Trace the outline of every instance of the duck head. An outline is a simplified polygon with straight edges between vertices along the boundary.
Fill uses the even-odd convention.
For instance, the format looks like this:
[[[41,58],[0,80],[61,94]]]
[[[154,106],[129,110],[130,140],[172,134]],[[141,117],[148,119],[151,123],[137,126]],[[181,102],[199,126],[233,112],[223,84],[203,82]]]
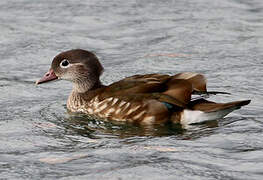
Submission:
[[[36,82],[36,84],[39,84],[52,81],[58,79],[62,79],[67,80],[73,82],[74,86],[74,90],[78,92],[85,92],[89,90],[97,88],[101,85],[99,78],[103,71],[103,68],[98,59],[94,54],[88,51],[79,49],[69,50],[70,51],[63,52],[54,57],[50,69],[41,79]]]

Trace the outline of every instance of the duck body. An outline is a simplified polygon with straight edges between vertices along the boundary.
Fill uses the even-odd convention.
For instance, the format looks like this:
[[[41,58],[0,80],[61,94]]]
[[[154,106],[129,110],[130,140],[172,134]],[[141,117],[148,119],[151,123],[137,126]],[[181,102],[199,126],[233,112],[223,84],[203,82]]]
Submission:
[[[55,57],[53,60],[51,68],[47,74],[36,83],[38,84],[60,78],[72,81],[74,85],[73,89],[67,101],[67,108],[72,112],[77,112],[84,113],[107,120],[122,121],[143,124],[159,124],[169,122],[185,124],[199,123],[199,122],[221,118],[236,109],[238,109],[242,106],[249,104],[250,100],[230,102],[231,103],[218,103],[212,102],[200,97],[194,100],[192,97],[193,94],[208,94],[206,87],[206,79],[202,74],[186,72],[177,74],[172,76],[169,75],[157,74],[135,75],[106,86],[101,84],[99,77],[103,70],[103,68],[94,54],[88,51],[78,49],[64,52]]]

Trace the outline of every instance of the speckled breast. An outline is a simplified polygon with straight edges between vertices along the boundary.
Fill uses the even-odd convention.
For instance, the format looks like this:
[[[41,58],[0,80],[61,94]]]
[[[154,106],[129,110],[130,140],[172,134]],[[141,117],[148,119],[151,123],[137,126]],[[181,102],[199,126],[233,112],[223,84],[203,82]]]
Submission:
[[[116,97],[115,97],[102,98],[98,95],[87,102],[84,101],[79,98],[75,97],[74,100],[72,98],[68,100],[67,106],[70,111],[77,112],[85,113],[87,114],[96,116],[100,118],[114,120],[118,121],[137,122],[135,123],[153,124],[157,120],[155,114],[151,113],[150,106],[151,102],[147,101],[143,101],[127,102],[123,100]]]

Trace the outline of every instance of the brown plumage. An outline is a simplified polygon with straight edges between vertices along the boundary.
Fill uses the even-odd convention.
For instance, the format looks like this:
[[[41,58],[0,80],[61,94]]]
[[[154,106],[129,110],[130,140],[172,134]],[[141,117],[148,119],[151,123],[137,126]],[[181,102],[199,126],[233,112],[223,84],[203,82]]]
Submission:
[[[71,81],[74,85],[72,92],[69,97],[67,103],[67,107],[70,111],[86,113],[98,117],[109,120],[124,121],[143,124],[154,124],[170,122],[186,124],[198,122],[205,120],[210,120],[222,117],[234,110],[243,106],[249,104],[250,100],[225,103],[214,103],[201,98],[196,100],[191,100],[191,97],[194,92],[204,93],[208,93],[206,87],[206,80],[204,76],[200,74],[187,72],[177,74],[173,76],[167,75],[157,74],[135,75],[124,79],[107,86],[102,85],[99,78],[103,71],[103,68],[98,59],[93,53],[79,49],[62,52],[53,59],[51,67],[48,73],[36,83],[39,84],[59,78]]]

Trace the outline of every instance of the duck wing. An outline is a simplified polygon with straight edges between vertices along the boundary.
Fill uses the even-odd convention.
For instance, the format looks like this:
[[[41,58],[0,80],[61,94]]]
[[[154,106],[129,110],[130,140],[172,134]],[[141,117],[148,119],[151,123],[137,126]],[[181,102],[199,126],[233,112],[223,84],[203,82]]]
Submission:
[[[105,92],[101,95],[105,97],[105,98],[110,97],[118,97],[123,99],[127,99],[127,101],[131,101],[131,99],[140,99],[138,98],[145,99],[153,99],[175,105],[184,109],[191,100],[191,96],[194,91],[206,91],[206,81],[203,75],[194,73],[190,73],[186,72],[188,73],[183,73],[177,74],[173,76],[160,74],[155,74],[137,75],[131,76],[119,81],[112,84],[105,88]]]
[[[170,80],[171,76],[167,75],[157,74],[149,74],[145,75],[136,75],[125,78],[108,86],[106,89],[107,92],[113,94],[118,94],[118,95],[122,94],[127,95],[127,94],[146,93],[161,92],[165,90],[165,83]]]

